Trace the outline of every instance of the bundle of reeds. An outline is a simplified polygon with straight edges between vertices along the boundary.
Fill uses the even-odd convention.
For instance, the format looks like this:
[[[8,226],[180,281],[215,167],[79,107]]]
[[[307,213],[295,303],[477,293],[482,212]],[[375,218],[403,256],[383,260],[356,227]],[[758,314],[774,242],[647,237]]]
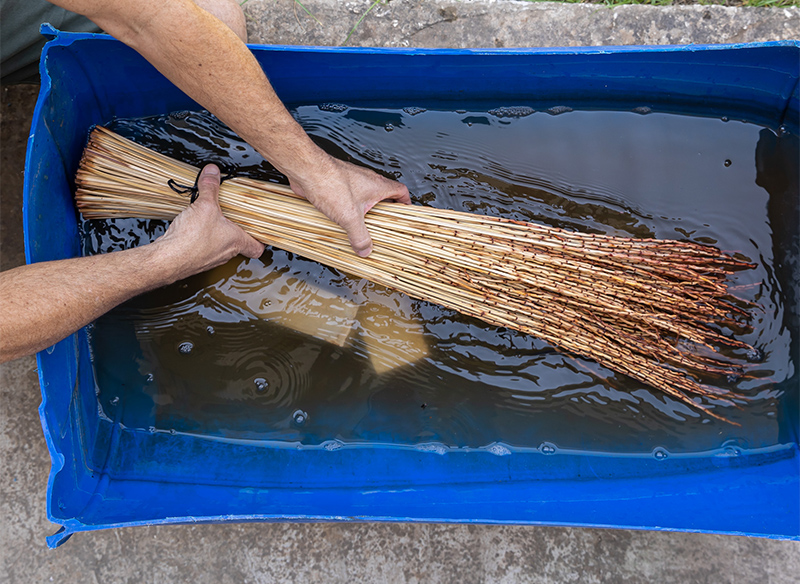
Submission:
[[[753,350],[748,344],[719,333],[720,326],[742,331],[749,307],[729,295],[726,282],[732,271],[754,267],[711,246],[672,240],[638,239],[579,233],[506,219],[412,205],[379,203],[365,217],[374,242],[374,252],[365,260],[352,253],[345,231],[283,185],[234,177],[221,185],[220,204],[224,214],[260,241],[318,261],[338,269],[496,325],[535,335],[561,350],[590,359],[651,386],[714,417],[725,419],[710,408],[711,404],[732,405],[747,398],[725,387],[725,379],[741,376],[745,361],[741,355]],[[99,126],[92,134],[76,177],[78,210],[88,219],[122,217],[173,219],[188,203],[188,197],[172,191],[167,181],[193,185],[199,169],[144,148]]]

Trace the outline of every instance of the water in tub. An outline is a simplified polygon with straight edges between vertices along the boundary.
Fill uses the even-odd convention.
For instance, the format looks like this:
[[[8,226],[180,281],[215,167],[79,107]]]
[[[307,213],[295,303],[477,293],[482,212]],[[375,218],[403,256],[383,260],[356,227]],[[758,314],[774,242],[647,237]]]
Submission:
[[[797,334],[787,313],[785,265],[798,259],[784,257],[793,224],[784,215],[797,195],[797,135],[742,121],[655,112],[643,107],[620,111],[574,111],[566,107],[497,107],[380,109],[344,104],[294,106],[293,115],[328,152],[406,183],[416,204],[501,216],[576,230],[632,237],[674,238],[710,244],[749,257],[758,267],[734,274],[729,285],[736,295],[760,305],[743,340],[759,348],[762,357],[748,376],[730,383],[754,399],[741,408],[717,408],[737,426],[716,420],[647,386],[590,361],[563,354],[536,337],[492,326],[272,247],[258,260],[238,258],[216,269],[134,299],[98,320],[90,329],[99,403],[104,418],[128,432],[170,433],[198,440],[239,441],[306,448],[404,447],[443,452],[454,449],[487,449],[499,455],[515,451],[622,453],[659,457],[698,452],[740,452],[774,447],[787,439],[780,433],[784,406],[794,388]],[[206,112],[181,112],[144,119],[115,121],[108,126],[142,144],[196,165],[212,159],[241,174],[277,181],[282,177],[250,147]],[[85,253],[97,253],[143,244],[164,232],[163,222],[132,219],[83,222]]]

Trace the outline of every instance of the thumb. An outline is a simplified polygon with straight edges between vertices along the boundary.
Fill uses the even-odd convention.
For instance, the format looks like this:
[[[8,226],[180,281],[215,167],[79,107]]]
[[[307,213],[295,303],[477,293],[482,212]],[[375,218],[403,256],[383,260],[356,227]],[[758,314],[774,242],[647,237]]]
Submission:
[[[373,245],[371,237],[366,227],[363,217],[359,215],[347,226],[345,226],[349,241],[354,252],[362,258],[368,257],[373,249]]]
[[[198,193],[198,200],[210,198],[216,204],[218,204],[218,200],[220,185],[220,169],[214,164],[208,164],[202,169],[197,181]]]
[[[213,204],[216,211],[221,217],[221,211],[219,207],[220,175],[220,170],[215,164],[208,164],[202,169],[197,181],[198,191],[198,197],[197,202],[202,201],[206,201],[206,205]],[[236,247],[239,253],[251,258],[259,258],[263,253],[265,249],[265,245],[246,233],[241,227],[232,222],[227,219],[223,219],[224,222],[233,227],[239,232],[238,241]]]

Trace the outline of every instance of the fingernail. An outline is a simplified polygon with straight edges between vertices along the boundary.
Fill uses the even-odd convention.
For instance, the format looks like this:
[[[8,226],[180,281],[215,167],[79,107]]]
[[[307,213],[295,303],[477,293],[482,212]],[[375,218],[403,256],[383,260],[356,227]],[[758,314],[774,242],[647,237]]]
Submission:
[[[211,176],[216,176],[220,174],[220,170],[217,166],[212,164],[205,167],[204,172],[204,174]]]
[[[357,251],[357,255],[363,258],[364,258],[368,257],[371,253],[373,249],[371,245],[369,248]]]

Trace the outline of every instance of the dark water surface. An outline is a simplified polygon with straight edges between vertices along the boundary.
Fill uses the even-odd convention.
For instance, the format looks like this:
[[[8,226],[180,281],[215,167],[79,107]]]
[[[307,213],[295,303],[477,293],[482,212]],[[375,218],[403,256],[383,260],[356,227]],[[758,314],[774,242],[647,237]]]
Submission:
[[[301,125],[329,152],[405,182],[415,203],[530,221],[570,229],[624,236],[674,238],[712,244],[752,259],[759,267],[735,274],[730,285],[738,296],[758,303],[751,334],[741,337],[765,355],[735,387],[755,399],[741,409],[720,407],[715,410],[741,427],[711,419],[647,386],[588,361],[560,354],[538,338],[494,327],[270,247],[260,260],[236,259],[219,268],[133,300],[98,320],[91,332],[100,403],[104,415],[131,431],[172,432],[204,439],[271,441],[337,449],[343,444],[392,444],[426,449],[505,448],[651,454],[757,449],[789,442],[781,422],[797,388],[796,360],[797,332],[788,323],[783,255],[793,225],[785,217],[796,209],[797,159],[797,136],[743,122],[656,113],[554,110],[541,112],[518,108],[459,111],[369,109],[328,104],[292,109]],[[193,164],[214,161],[241,174],[280,181],[280,174],[208,113],[181,113],[147,119],[114,121],[109,127],[140,143]],[[85,222],[85,248],[89,254],[147,243],[165,231],[163,222],[131,220]]]

